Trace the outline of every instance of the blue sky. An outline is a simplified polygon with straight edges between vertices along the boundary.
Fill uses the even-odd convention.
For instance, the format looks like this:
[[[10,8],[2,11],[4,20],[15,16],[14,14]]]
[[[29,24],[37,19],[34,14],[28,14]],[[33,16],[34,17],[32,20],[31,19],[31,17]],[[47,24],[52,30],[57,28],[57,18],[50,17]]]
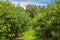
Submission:
[[[42,4],[40,3],[44,4],[42,3],[47,4],[51,4],[52,2],[52,0],[9,0],[12,2],[26,2],[35,3]]]
[[[27,3],[28,4],[31,4],[42,5],[52,4],[52,0],[10,0],[13,4],[18,5],[16,4],[20,3],[20,6],[24,8],[26,8]]]

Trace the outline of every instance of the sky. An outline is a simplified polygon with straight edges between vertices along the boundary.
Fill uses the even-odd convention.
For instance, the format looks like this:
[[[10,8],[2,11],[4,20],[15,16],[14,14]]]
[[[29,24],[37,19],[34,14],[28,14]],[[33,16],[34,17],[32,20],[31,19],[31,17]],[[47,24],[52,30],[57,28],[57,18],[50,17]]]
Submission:
[[[45,5],[53,3],[52,2],[52,0],[10,0],[10,2],[16,5],[17,5],[19,2],[21,7],[22,5],[23,9],[24,7],[25,9],[27,4],[32,4],[41,5]]]
[[[42,3],[47,4],[51,4],[52,0],[9,0],[12,2],[25,2],[36,3]]]

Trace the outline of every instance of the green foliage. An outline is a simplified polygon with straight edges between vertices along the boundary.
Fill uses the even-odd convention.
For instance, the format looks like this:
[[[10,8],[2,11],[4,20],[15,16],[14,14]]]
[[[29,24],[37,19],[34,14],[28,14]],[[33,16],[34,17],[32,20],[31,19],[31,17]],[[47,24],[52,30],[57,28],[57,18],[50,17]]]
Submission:
[[[37,8],[34,4],[33,6],[31,5],[27,5],[27,9],[25,10],[21,7],[18,5],[17,7],[13,5],[9,2],[5,1],[7,2],[1,2],[0,0],[0,40],[15,40],[18,35],[18,34],[23,33],[24,33],[23,39],[26,40],[48,40],[46,39],[51,40],[51,39],[54,40],[60,40],[59,37],[60,39],[60,2],[59,4],[60,0],[58,3],[58,4],[55,5],[55,4],[52,5],[47,8]],[[30,7],[29,8],[29,6],[30,6]],[[31,14],[28,14],[29,13]]]
[[[35,40],[36,36],[35,35],[35,31],[32,27],[31,25],[28,30],[28,32],[27,30],[24,34],[24,40]]]
[[[29,14],[27,12],[26,13],[24,9],[18,6],[16,7],[9,2],[0,2],[0,40],[15,40],[15,36],[16,38],[18,34],[25,31],[27,29],[25,28],[29,28],[28,27],[30,20],[29,22],[30,19]],[[23,15],[24,15],[24,16],[23,17]]]
[[[52,38],[53,40],[57,40],[55,39],[59,40],[57,39],[60,38],[60,31],[59,33],[60,29],[60,24],[59,26],[60,22],[60,11],[59,13],[60,9],[59,11],[60,7],[59,6],[60,4],[56,5],[54,5],[49,8],[49,7],[46,9],[44,7],[44,9],[41,10],[43,11],[41,12],[32,19],[32,24],[36,30],[37,34],[39,37],[44,39],[45,38]],[[45,11],[42,10],[44,10],[45,9],[46,10]]]
[[[36,9],[37,8],[36,5],[32,4],[34,5],[28,4],[26,7],[26,11],[29,13],[32,18],[37,14]]]

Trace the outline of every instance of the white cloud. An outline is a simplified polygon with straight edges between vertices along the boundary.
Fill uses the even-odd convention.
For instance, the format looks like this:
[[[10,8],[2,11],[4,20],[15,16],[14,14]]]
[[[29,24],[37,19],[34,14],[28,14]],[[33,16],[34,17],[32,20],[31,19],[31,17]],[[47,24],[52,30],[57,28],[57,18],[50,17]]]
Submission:
[[[20,1],[20,6],[24,8],[25,9],[26,9],[26,5],[29,3],[21,2]]]
[[[20,3],[20,6],[24,8],[25,9],[26,9],[26,5],[29,4],[34,4],[38,6],[39,5],[41,5],[42,8],[43,5],[47,6],[47,4],[41,4],[35,3],[23,2],[12,2],[10,3],[15,4],[15,6],[19,5],[17,4]]]
[[[24,8],[25,9],[26,9],[26,5],[29,3],[21,2],[12,2],[10,3],[15,4],[15,6],[19,5],[17,4],[20,3],[20,6]]]

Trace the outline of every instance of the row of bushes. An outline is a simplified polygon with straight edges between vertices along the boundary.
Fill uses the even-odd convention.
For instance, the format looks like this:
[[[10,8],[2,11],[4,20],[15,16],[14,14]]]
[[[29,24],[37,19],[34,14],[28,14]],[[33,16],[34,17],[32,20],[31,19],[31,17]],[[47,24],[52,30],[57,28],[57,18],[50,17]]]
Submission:
[[[0,2],[0,40],[15,40],[17,36],[18,37],[18,34],[20,34],[20,33],[24,33],[24,35],[23,35],[23,40],[50,40],[51,38],[52,40],[59,40],[60,39],[60,4],[53,5],[48,7],[48,8],[37,8],[36,6],[35,9],[33,7],[31,7],[32,9],[26,9],[25,11],[22,7],[19,6],[16,7],[16,6],[11,4],[10,2]],[[32,17],[33,14],[33,17]],[[28,8],[29,6],[27,8]],[[35,9],[37,9],[35,10]]]
[[[24,31],[28,29],[25,29],[29,27],[27,26],[31,23],[28,23],[31,21],[28,21],[32,19],[29,17],[29,15],[22,7],[18,6],[16,7],[9,2],[0,2],[0,40],[15,40],[15,36],[16,38],[19,33]]]

